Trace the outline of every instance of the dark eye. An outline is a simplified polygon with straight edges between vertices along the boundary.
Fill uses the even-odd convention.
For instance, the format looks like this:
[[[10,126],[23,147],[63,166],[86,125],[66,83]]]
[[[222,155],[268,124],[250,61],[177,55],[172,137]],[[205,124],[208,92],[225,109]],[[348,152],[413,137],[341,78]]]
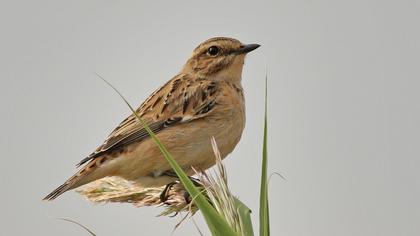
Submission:
[[[212,46],[208,48],[207,54],[211,56],[216,56],[219,52],[220,51],[219,47],[215,46]]]

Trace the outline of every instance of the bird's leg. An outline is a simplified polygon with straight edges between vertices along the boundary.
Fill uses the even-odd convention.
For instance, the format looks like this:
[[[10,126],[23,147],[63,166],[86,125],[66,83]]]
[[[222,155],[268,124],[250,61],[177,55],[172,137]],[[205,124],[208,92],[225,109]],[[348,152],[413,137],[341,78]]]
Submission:
[[[177,182],[178,181],[173,181],[169,183],[168,183],[163,190],[160,195],[160,200],[163,204],[164,203],[168,200],[168,196],[169,192],[173,185],[174,186]],[[162,173],[161,176],[165,176],[178,178],[176,174],[172,171],[166,171]]]
[[[161,192],[160,196],[160,200],[163,204],[164,203],[168,200],[168,196],[169,192],[173,185],[174,185],[178,182],[174,181],[169,183],[165,186],[165,187],[163,191]]]
[[[179,182],[180,181],[174,181],[167,184],[164,189],[160,195],[160,199],[162,203],[166,202],[168,199],[168,195],[170,190],[173,186]],[[187,204],[189,204],[191,201],[192,200],[190,194],[186,190],[184,194],[184,199]],[[172,171],[167,171],[162,174],[164,176],[166,176],[178,178],[177,174]],[[201,186],[199,180],[190,176],[188,176],[195,186]]]

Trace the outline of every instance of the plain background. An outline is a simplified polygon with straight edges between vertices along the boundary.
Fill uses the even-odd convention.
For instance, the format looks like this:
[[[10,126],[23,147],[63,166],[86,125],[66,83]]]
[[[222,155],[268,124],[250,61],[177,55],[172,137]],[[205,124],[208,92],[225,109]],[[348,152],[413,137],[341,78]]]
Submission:
[[[268,70],[269,93],[269,171],[284,174],[286,181],[274,176],[270,184],[272,235],[331,235],[420,235],[420,174],[419,170],[420,72],[420,1],[247,1],[201,1],[0,1],[0,102],[1,108],[0,235],[88,235],[80,227],[55,219],[63,216],[83,223],[99,235],[169,235],[180,218],[154,217],[162,210],[158,208],[136,208],[128,204],[93,205],[71,191],[50,204],[40,200],[75,171],[75,164],[96,148],[116,125],[130,113],[119,97],[93,73],[98,72],[111,82],[137,107],[148,95],[178,72],[197,44],[213,36],[228,36],[237,38],[246,43],[258,43],[263,46],[248,56],[243,73],[247,104],[247,124],[241,142],[226,161],[232,191],[253,209],[254,228],[258,230],[258,197],[263,118],[264,79]],[[190,220],[175,231],[174,235],[199,235]],[[210,235],[201,216],[194,217],[205,235]]]

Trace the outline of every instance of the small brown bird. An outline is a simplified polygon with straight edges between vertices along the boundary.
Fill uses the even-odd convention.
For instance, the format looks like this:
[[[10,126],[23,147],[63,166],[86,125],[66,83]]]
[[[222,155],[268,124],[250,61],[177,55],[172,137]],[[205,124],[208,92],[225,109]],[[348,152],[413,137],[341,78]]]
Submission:
[[[191,57],[182,68],[181,72],[156,91],[152,93],[136,111],[139,116],[146,122],[183,169],[190,174],[194,173],[192,167],[197,170],[205,170],[215,164],[215,160],[210,140],[213,135],[218,144],[222,158],[226,157],[231,152],[240,140],[245,123],[245,111],[243,89],[241,85],[241,78],[245,55],[261,45],[255,44],[243,44],[235,39],[223,37],[218,37],[207,40],[196,47]],[[169,164],[163,157],[160,151],[145,129],[138,122],[134,113],[120,123],[102,144],[91,154],[78,163],[80,170],[63,184],[46,196],[43,200],[52,200],[67,191],[107,176],[118,176],[134,181],[142,186],[148,187],[168,184],[176,179]]]

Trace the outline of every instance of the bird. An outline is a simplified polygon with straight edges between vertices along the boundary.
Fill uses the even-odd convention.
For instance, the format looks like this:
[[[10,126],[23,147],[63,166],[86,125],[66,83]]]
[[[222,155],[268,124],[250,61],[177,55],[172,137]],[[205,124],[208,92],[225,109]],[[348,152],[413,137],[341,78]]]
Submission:
[[[243,88],[241,84],[243,67],[246,54],[261,46],[257,44],[243,44],[237,39],[226,37],[213,37],[199,44],[193,51],[192,55],[186,62],[179,73],[151,94],[137,109],[117,126],[97,149],[77,164],[79,170],[65,182],[46,196],[43,200],[53,200],[65,192],[102,178],[110,176],[118,176],[144,187],[163,186],[177,179],[171,167],[145,129],[137,120],[137,116],[144,120],[187,174],[192,175],[198,170],[206,170],[215,164],[215,159],[210,140],[213,136],[217,142],[222,159],[232,152],[240,140],[245,126],[245,102]]]

